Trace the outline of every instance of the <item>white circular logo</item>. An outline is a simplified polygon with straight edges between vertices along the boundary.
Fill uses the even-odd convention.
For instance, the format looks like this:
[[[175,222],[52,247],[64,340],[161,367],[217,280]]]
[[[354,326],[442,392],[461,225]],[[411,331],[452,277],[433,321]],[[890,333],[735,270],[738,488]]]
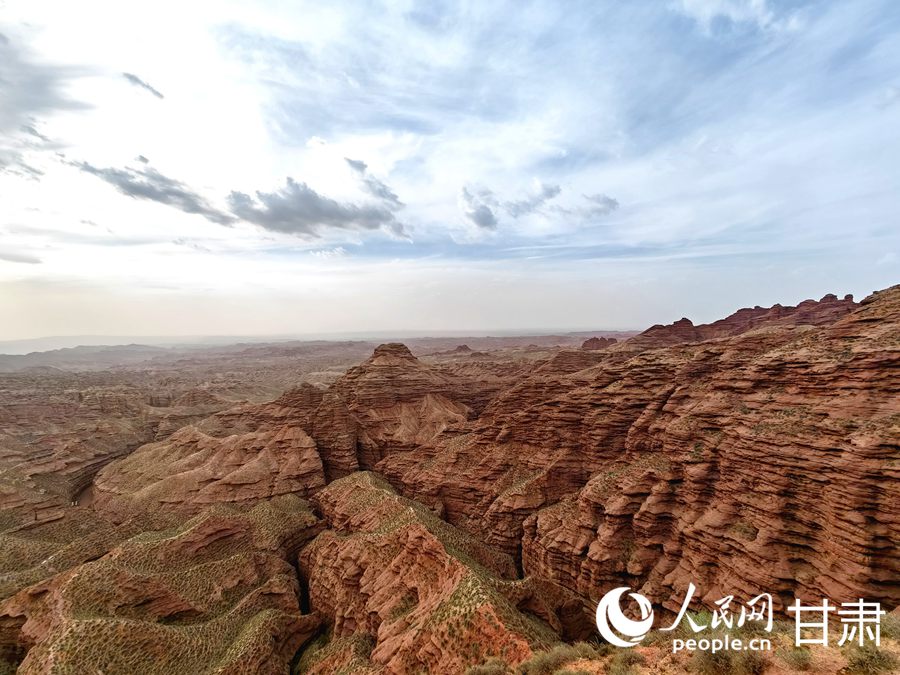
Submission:
[[[653,621],[653,612],[650,601],[645,597],[637,593],[631,592],[629,587],[619,587],[605,594],[598,603],[596,614],[596,624],[601,635],[608,643],[621,647],[633,647],[643,639],[651,628]],[[622,595],[627,592],[637,602],[641,613],[641,619],[636,621],[628,618],[623,614],[620,604]],[[630,639],[622,639],[618,634]]]

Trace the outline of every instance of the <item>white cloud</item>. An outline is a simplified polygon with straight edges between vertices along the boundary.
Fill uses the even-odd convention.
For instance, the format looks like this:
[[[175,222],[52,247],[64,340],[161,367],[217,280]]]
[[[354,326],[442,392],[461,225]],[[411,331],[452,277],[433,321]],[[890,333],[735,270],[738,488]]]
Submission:
[[[573,8],[550,2],[457,4],[221,2],[132,4],[6,1],[1,32],[16,77],[0,76],[20,88],[0,92],[17,105],[0,110],[0,158],[19,173],[1,173],[3,254],[38,259],[42,264],[0,263],[0,281],[29,294],[42,284],[108,285],[131,299],[162,285],[171,293],[241,293],[280,297],[302,283],[331,298],[309,305],[331,317],[341,306],[361,324],[387,317],[430,316],[416,299],[387,280],[401,265],[417,270],[404,278],[418,288],[451,294],[458,279],[472,273],[484,285],[472,320],[515,322],[512,314],[485,308],[521,307],[512,288],[527,288],[538,312],[605,310],[568,299],[564,289],[610,281],[598,268],[615,269],[629,302],[651,302],[634,290],[646,280],[722,298],[769,264],[768,279],[801,290],[783,269],[806,269],[811,257],[835,275],[809,295],[845,290],[865,294],[894,271],[892,261],[871,265],[900,244],[894,221],[900,207],[896,75],[900,67],[899,26],[888,0],[783,4],[758,0],[690,0],[667,4],[610,2]],[[386,298],[361,311],[349,288],[380,290]],[[45,326],[19,303],[11,325]],[[164,98],[122,76],[125,72],[148,85]],[[230,222],[234,208],[249,222]],[[97,310],[113,326],[117,314]]]

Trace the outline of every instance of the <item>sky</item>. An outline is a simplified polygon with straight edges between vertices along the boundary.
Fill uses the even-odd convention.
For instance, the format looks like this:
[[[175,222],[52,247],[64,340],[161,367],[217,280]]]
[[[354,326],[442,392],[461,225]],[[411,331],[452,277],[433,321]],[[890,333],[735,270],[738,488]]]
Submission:
[[[123,2],[0,0],[0,341],[58,335],[298,335],[397,331],[460,332],[638,329],[687,316],[697,322],[713,321],[743,306],[789,304],[831,293],[861,296],[900,282],[900,8],[895,0],[696,0],[548,2]]]

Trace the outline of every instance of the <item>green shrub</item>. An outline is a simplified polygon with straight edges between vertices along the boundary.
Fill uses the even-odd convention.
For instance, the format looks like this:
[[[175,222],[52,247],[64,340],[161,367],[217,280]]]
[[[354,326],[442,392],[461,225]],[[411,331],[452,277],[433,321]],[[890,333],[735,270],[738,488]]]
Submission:
[[[589,643],[594,653],[594,656],[584,658],[598,658],[607,656],[619,650],[620,649],[608,643],[602,642],[604,643]]]
[[[690,661],[691,669],[702,675],[716,675],[730,672],[732,659],[730,653],[726,652],[721,652],[713,653],[706,651],[699,651],[693,653]]]
[[[522,671],[523,675],[552,675],[563,666],[578,658],[571,646],[567,645],[560,645],[548,651],[539,652],[526,662],[522,664]]]
[[[633,651],[621,651],[615,655],[608,665],[607,670],[607,675],[629,675],[634,672],[636,666],[646,664],[646,658],[640,653]]]
[[[590,643],[580,642],[573,645],[561,644],[549,650],[535,653],[529,660],[521,664],[520,671],[523,675],[552,675],[568,664],[579,659],[597,659],[600,655],[597,650]]]
[[[796,646],[777,651],[777,655],[790,668],[797,671],[805,671],[810,670],[812,661],[812,656],[809,649],[801,646]]]
[[[900,614],[891,613],[882,617],[881,622],[880,633],[882,637],[900,641]]]
[[[492,657],[482,664],[469,667],[465,672],[465,675],[510,675],[512,672],[507,664],[503,660],[496,657]]]
[[[769,659],[765,652],[753,651],[721,651],[714,653],[707,651],[695,651],[691,659],[691,666],[694,671],[704,675],[719,675],[726,673],[733,675],[761,675],[768,665]]]
[[[847,653],[848,665],[845,672],[854,675],[865,675],[888,672],[895,672],[900,666],[900,661],[896,656],[870,643],[860,647],[855,647]]]

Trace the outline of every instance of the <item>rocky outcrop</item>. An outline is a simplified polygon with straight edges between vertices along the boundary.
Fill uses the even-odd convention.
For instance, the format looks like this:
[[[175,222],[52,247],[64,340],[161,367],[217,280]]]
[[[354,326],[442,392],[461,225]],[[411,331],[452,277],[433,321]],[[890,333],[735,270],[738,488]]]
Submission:
[[[150,395],[141,387],[123,384],[121,374],[77,374],[58,371],[37,377],[26,373],[0,376],[0,531],[24,527],[63,518],[68,508],[82,499],[97,473],[106,465],[148,442],[165,438],[184,425],[197,421],[234,404],[205,390],[190,390],[180,397]]]
[[[581,350],[601,350],[611,346],[618,342],[616,338],[592,337],[583,342],[581,346]]]
[[[119,385],[116,375],[94,375],[104,386],[56,387],[51,406],[23,388],[0,415],[0,662],[20,664],[23,672],[284,672],[296,655],[301,672],[458,672],[496,657],[521,669],[551,657],[534,652],[594,634],[591,611],[598,597],[614,586],[630,586],[667,610],[677,610],[690,581],[704,606],[731,593],[741,600],[768,591],[779,610],[794,597],[879,600],[889,611],[900,603],[900,402],[900,286],[855,302],[830,296],[793,307],[751,308],[712,324],[657,326],[625,343],[562,347],[501,347],[473,358],[449,341],[419,360],[402,344],[381,345],[359,366],[315,371],[301,360],[309,347],[290,345],[297,358],[278,378],[302,372],[333,386],[300,385],[267,403],[230,403],[229,398],[259,400],[277,386],[265,378],[254,382],[253,363],[277,357],[279,346],[243,349],[247,363],[219,379],[223,361],[209,360],[209,381],[185,386],[170,373],[159,377],[157,391]],[[612,659],[599,654],[576,668],[613,669]],[[73,374],[42,373],[9,376],[67,381]],[[182,365],[203,368],[206,356],[196,355]],[[297,495],[309,498],[322,519],[314,517]]]
[[[286,393],[271,403],[239,406],[210,417],[196,426],[184,427],[165,440],[143,446],[130,455],[106,467],[97,477],[94,484],[95,508],[117,521],[141,512],[152,512],[162,509],[192,514],[213,503],[251,503],[282,494],[297,493],[306,496],[325,485],[325,475],[315,442],[307,432],[315,409],[321,398],[321,392],[309,385]]]
[[[594,476],[579,493],[529,517],[524,523],[523,566],[533,574],[549,574],[589,598],[613,584],[628,583],[673,610],[691,580],[702,590],[705,604],[732,592],[749,597],[763,591],[773,593],[777,607],[789,603],[793,597],[827,597],[839,602],[864,597],[895,607],[900,601],[900,564],[895,555],[900,524],[900,474],[895,463],[900,451],[898,386],[888,374],[900,367],[900,289],[894,289],[830,326],[809,330],[780,330],[709,345],[692,355],[674,389],[651,415],[642,416],[629,428],[622,454],[604,472]],[[698,380],[695,369],[702,365],[708,372]]]
[[[600,350],[586,350],[564,349],[554,354],[550,359],[536,368],[535,372],[547,374],[552,377],[574,373],[596,365],[605,359],[605,355],[596,353]]]
[[[689,319],[683,318],[669,325],[656,325],[627,340],[623,347],[629,350],[638,349],[651,349],[726,337],[731,337],[765,326],[824,326],[832,323],[858,307],[850,294],[839,300],[834,294],[827,294],[820,301],[806,300],[795,306],[774,305],[769,308],[757,307],[740,309],[728,317],[709,324],[695,326]]]
[[[557,586],[534,580],[516,580],[513,560],[447,524],[423,506],[398,496],[389,485],[372,473],[357,473],[330,484],[314,498],[330,529],[319,535],[300,555],[300,569],[309,586],[310,604],[329,625],[329,639],[337,646],[304,657],[311,672],[329,672],[356,659],[360,671],[397,673],[422,672],[463,672],[467,666],[494,655],[514,664],[530,656],[533,648],[551,644],[577,620],[580,603]]]
[[[724,595],[772,592],[778,605],[794,595],[837,599],[872,598],[894,607],[900,600],[896,534],[900,529],[900,477],[898,473],[900,389],[892,374],[900,367],[900,288],[893,288],[846,313],[849,300],[823,300],[843,317],[822,326],[781,322],[698,344],[632,354],[618,353],[589,369],[558,377],[538,373],[493,401],[469,433],[399,457],[388,457],[378,467],[396,486],[445,512],[449,520],[513,555],[521,545],[525,574],[556,580],[589,600],[618,585],[629,585],[668,607],[680,600],[689,581],[700,587],[706,604]]]
[[[246,513],[218,505],[173,530],[144,534],[123,542],[107,554],[24,590],[0,604],[0,646],[5,646],[5,657],[20,655],[19,673],[69,672],[146,673],[198,672],[221,673],[284,673],[300,645],[316,632],[320,620],[314,615],[302,615],[298,602],[298,581],[288,560],[321,528],[302,500],[287,495],[258,506]]]
[[[434,352],[431,356],[470,356],[474,351],[466,344],[461,344],[450,350]]]
[[[205,389],[193,389],[175,399],[169,406],[158,412],[158,420],[156,424],[155,440],[162,440],[181,428],[190,424],[194,424],[222,410],[230,408],[234,405],[234,401],[229,401]]]
[[[416,359],[404,344],[390,343],[377,347],[371,358],[359,366],[351,369],[327,391],[315,415],[313,429],[329,479],[339,477],[362,468],[371,468],[388,453],[407,451],[427,443],[449,428],[465,423],[471,412],[470,407],[456,397],[464,391],[464,382]]]
[[[65,374],[32,380],[24,375],[7,376],[0,387],[0,531],[59,519],[102,467],[152,438],[155,434],[152,422],[144,413],[143,395],[139,390],[118,386],[86,386],[82,389],[66,389],[77,382],[72,375]]]

